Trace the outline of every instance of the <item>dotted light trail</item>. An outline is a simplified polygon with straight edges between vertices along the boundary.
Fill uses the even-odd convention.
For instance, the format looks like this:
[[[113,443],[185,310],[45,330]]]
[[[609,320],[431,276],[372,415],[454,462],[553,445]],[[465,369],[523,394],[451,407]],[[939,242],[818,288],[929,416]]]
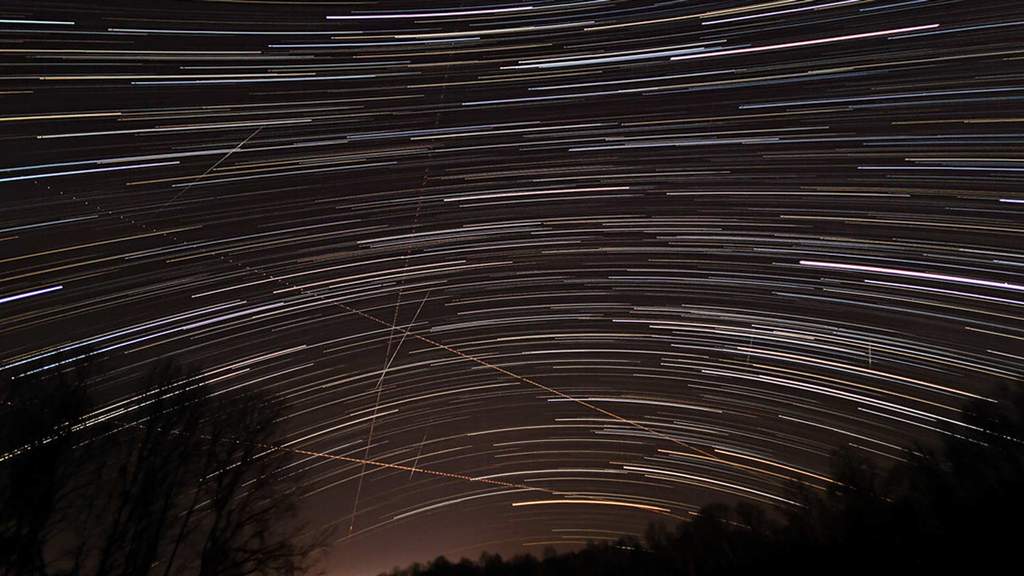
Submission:
[[[1024,91],[1023,4],[1017,1],[716,0],[700,4],[617,0],[426,3],[406,0],[352,4],[237,2],[109,3],[86,10],[49,2],[13,0],[0,9],[0,373],[23,374],[96,356],[107,372],[85,425],[121,419],[147,402],[132,385],[154,360],[171,357],[196,364],[216,394],[257,389],[288,404],[280,437],[270,446],[294,457],[279,473],[302,473],[303,520],[340,529],[327,569],[363,575],[443,554],[509,553],[641,533],[650,520],[689,518],[705,503],[750,501],[769,508],[791,508],[787,485],[827,490],[829,451],[845,445],[885,464],[906,460],[909,445],[963,432],[960,411],[965,401],[992,401],[999,387],[1019,385],[1024,366]]]

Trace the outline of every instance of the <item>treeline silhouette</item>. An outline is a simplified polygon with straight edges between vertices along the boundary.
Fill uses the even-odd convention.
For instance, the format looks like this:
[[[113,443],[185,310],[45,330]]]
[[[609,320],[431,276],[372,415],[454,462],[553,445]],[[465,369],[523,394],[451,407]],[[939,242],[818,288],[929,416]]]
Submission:
[[[305,530],[296,518],[298,474],[288,453],[267,448],[275,438],[283,406],[270,397],[246,389],[215,393],[194,373],[170,362],[158,365],[129,391],[130,401],[97,406],[94,390],[103,383],[95,364],[69,363],[61,369],[49,369],[0,380],[0,575],[37,576],[166,576],[183,574],[205,576],[292,575],[306,572],[326,538],[326,533]]]
[[[693,520],[669,528],[661,523],[650,524],[643,539],[624,538],[612,543],[593,543],[577,551],[558,554],[550,550],[541,558],[523,554],[507,559],[486,552],[476,561],[452,562],[445,558],[392,571],[391,576],[720,575],[747,574],[829,575],[922,574],[1020,574],[1020,554],[1024,543],[1024,392],[1003,393],[1000,402],[978,401],[965,406],[961,425],[935,449],[915,445],[905,462],[882,470],[875,462],[844,448],[833,453],[832,482],[824,492],[794,484],[791,498],[800,504],[778,513],[748,503],[707,505]]]
[[[299,575],[311,570],[330,533],[305,528],[296,516],[302,467],[291,453],[274,448],[285,407],[274,397],[244,388],[214,391],[195,373],[170,362],[157,365],[124,396],[131,401],[98,404],[95,390],[104,386],[104,375],[89,363],[67,363],[64,367],[0,379],[0,576],[206,576]],[[1024,530],[1024,392],[1002,393],[999,402],[979,401],[964,406],[960,425],[933,447],[915,446],[906,452],[907,461],[882,469],[876,462],[844,448],[833,455],[832,481],[823,492],[795,483],[788,498],[800,504],[780,511],[747,503],[707,505],[693,520],[676,525],[650,524],[643,538],[592,544],[573,552],[503,557],[484,553],[477,561],[440,559],[392,571],[392,576],[718,575],[737,574],[848,575],[889,574],[998,574],[1019,572],[1017,557]]]

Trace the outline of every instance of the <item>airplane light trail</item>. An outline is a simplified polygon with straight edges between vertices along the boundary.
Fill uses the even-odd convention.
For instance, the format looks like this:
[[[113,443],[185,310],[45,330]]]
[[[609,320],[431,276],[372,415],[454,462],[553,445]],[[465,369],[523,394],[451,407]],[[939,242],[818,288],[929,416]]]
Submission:
[[[133,384],[153,361],[174,358],[194,364],[216,394],[257,390],[288,406],[280,437],[266,446],[291,462],[280,474],[302,471],[303,521],[344,528],[328,567],[363,574],[453,551],[513,554],[540,543],[641,533],[652,518],[688,518],[709,501],[748,501],[775,508],[793,507],[789,484],[827,491],[829,451],[841,445],[884,462],[905,461],[913,444],[965,433],[964,402],[990,402],[1024,375],[1024,186],[1024,91],[1020,86],[1024,5],[1014,0],[911,2],[872,0],[710,0],[704,3],[603,0],[430,3],[412,0],[360,3],[114,2],[83,9],[50,1],[8,0],[0,11],[0,146],[0,376],[34,373],[93,358],[112,374],[83,426],[122,421],[149,401]]]

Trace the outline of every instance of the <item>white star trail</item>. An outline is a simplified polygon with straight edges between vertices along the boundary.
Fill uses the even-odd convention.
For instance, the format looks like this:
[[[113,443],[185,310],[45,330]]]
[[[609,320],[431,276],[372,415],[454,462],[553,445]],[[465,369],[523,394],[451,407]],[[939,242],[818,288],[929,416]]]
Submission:
[[[156,359],[193,362],[215,390],[260,389],[287,402],[283,436],[270,448],[287,451],[303,474],[304,521],[340,527],[329,565],[366,574],[442,553],[514,552],[541,544],[640,534],[650,520],[687,518],[708,501],[748,500],[773,508],[791,507],[788,484],[827,489],[829,451],[843,445],[875,458],[900,461],[915,442],[962,433],[961,405],[1018,382],[1024,369],[1024,91],[1022,87],[1024,4],[1012,0],[920,2],[845,0],[664,2],[621,0],[426,3],[120,2],[83,7],[16,0],[0,6],[0,372],[18,374],[95,357],[111,370],[90,423],[128,415],[145,401],[130,385]]]

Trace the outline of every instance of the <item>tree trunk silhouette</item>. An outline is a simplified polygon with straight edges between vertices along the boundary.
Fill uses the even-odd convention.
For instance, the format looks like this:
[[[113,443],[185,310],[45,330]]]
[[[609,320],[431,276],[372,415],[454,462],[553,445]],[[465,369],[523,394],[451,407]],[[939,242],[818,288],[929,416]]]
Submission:
[[[75,371],[44,372],[3,381],[0,432],[0,576],[17,575],[132,576],[186,574],[227,576],[257,574],[298,574],[309,568],[328,537],[326,532],[304,532],[296,522],[298,478],[278,472],[295,456],[273,447],[284,406],[273,398],[257,392],[216,394],[193,373],[167,362],[149,372],[116,417],[89,412],[91,379]]]

